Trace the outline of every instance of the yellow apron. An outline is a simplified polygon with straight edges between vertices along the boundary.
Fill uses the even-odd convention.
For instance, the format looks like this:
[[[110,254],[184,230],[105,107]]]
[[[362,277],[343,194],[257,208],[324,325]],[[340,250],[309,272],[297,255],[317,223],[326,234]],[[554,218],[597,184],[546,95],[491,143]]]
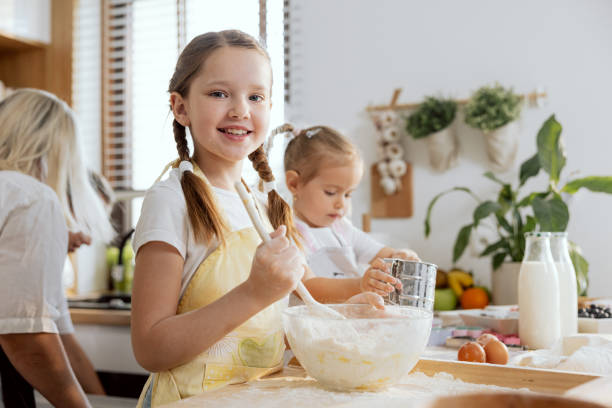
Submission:
[[[138,403],[138,407],[155,407],[192,396],[230,384],[240,383],[253,380],[279,370],[282,366],[283,355],[285,348],[281,317],[281,313],[287,304],[287,297],[262,310],[191,361],[167,371],[152,374],[146,383]],[[224,295],[248,278],[255,251],[261,240],[253,227],[226,233],[226,247],[220,246],[203,261],[191,279],[178,305],[177,314],[185,313],[206,306]],[[271,230],[267,216],[262,216],[266,226]],[[196,174],[203,176],[197,169]],[[257,206],[261,216],[261,209]]]

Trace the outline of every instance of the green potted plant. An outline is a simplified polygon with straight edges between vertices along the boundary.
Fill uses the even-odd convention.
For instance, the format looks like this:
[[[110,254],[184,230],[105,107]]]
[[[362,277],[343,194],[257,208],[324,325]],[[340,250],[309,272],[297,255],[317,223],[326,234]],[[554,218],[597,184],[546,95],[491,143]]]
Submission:
[[[483,132],[488,158],[494,170],[499,171],[508,170],[512,165],[516,156],[518,145],[518,137],[519,129],[517,121],[520,115],[522,107],[522,98],[510,89],[506,89],[497,83],[494,87],[483,86],[474,93],[466,105],[464,110],[465,122],[470,126]]]
[[[430,96],[425,99],[411,115],[407,118],[406,129],[415,139],[421,139],[426,138],[428,147],[430,165],[436,170],[444,171],[456,165],[458,153],[458,144],[456,134],[451,126],[455,118],[457,110],[457,103],[450,99],[437,98]]]
[[[487,172],[483,175],[501,186],[496,199],[482,200],[467,187],[454,187],[435,196],[429,204],[425,221],[425,237],[431,233],[430,221],[433,208],[438,199],[451,192],[460,191],[467,193],[475,199],[477,204],[470,222],[461,228],[454,243],[453,254],[453,262],[457,261],[465,251],[472,233],[484,219],[490,219],[495,223],[497,236],[493,242],[488,242],[486,248],[478,255],[482,257],[491,256],[493,275],[500,273],[497,269],[508,261],[521,263],[525,249],[525,233],[538,228],[543,231],[566,231],[570,216],[568,207],[563,199],[563,195],[570,196],[582,188],[597,192],[612,194],[612,176],[592,176],[575,179],[567,182],[563,186],[559,185],[560,176],[566,162],[566,158],[561,137],[562,127],[552,114],[544,123],[537,134],[537,153],[522,164],[520,168],[518,184],[514,187],[509,183],[502,181],[491,172]],[[570,253],[576,272],[579,295],[585,295],[588,283],[588,263],[582,256],[577,245],[571,245]],[[545,189],[529,193],[524,193],[520,191],[528,179],[537,175],[542,170],[549,174],[549,182]],[[505,287],[513,289],[517,284]],[[494,302],[499,303],[494,294]]]

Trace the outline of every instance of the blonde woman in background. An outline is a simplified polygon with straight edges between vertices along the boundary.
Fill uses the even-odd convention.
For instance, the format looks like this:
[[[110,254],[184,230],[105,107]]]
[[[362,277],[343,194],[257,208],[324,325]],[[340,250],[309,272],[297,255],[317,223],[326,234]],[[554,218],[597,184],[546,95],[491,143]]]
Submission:
[[[61,282],[61,275],[69,244],[68,230],[105,240],[111,239],[112,230],[100,199],[94,193],[82,161],[76,131],[74,114],[66,104],[50,93],[32,89],[23,89],[15,92],[0,103],[0,282],[0,372],[2,384],[3,401],[7,407],[34,407],[33,386],[55,406],[68,407],[90,407],[84,393],[103,394],[103,389],[91,363],[76,341]]]

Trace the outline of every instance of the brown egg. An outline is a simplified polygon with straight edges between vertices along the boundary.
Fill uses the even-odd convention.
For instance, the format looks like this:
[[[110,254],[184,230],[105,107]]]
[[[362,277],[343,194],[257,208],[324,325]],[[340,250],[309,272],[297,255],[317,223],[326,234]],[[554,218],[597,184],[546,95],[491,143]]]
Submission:
[[[498,339],[495,335],[488,333],[484,333],[478,337],[476,341],[483,347],[491,340],[498,340]]]
[[[486,354],[486,363],[499,364],[503,365],[507,364],[509,356],[508,351],[506,345],[497,339],[491,340],[484,345],[484,350]]]
[[[478,362],[483,363],[486,361],[486,354],[482,346],[476,342],[468,342],[461,346],[458,352],[458,361]]]

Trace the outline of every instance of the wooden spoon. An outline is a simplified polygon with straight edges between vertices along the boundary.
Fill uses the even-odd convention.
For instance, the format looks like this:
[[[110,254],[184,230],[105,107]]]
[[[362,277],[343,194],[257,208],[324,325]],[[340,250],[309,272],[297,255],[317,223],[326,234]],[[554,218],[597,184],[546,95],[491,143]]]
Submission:
[[[344,315],[329,307],[316,301],[311,295],[301,281],[299,281],[296,290],[297,292],[313,314],[323,317],[342,320],[347,318]],[[256,230],[263,241],[266,242],[270,241],[269,235],[265,230],[257,210],[242,182],[236,182],[234,186],[238,193]]]

